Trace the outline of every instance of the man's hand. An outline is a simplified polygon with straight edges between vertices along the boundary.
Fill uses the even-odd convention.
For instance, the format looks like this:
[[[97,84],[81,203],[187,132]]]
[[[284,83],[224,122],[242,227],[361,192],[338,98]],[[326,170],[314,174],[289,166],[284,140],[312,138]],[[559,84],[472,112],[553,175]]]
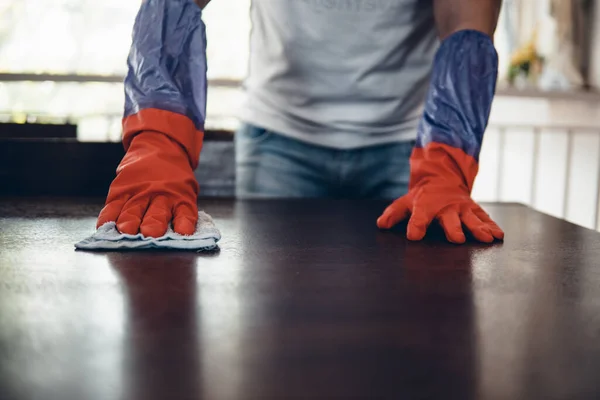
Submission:
[[[183,147],[162,133],[149,131],[137,134],[133,139],[126,154],[117,170],[117,176],[111,185],[105,206],[98,217],[97,227],[107,222],[116,221],[117,228],[121,233],[132,234],[140,233],[148,237],[160,237],[166,233],[169,223],[172,222],[174,231],[184,235],[194,234],[198,213],[197,206],[198,184],[194,175],[192,166]]]
[[[193,172],[198,165],[202,145],[206,106],[206,45],[205,28],[202,18],[202,12],[192,1],[154,0],[143,2],[134,23],[132,44],[128,59],[128,71],[125,81],[125,113],[123,121],[123,143],[126,153],[117,170],[117,176],[110,187],[105,207],[99,215],[97,226],[114,220],[120,232],[130,234],[141,233],[146,236],[157,237],[164,235],[171,221],[177,233],[188,235],[194,233],[197,219],[197,205],[198,185]]]
[[[471,233],[476,240],[490,244],[494,239],[503,240],[504,233],[482,208],[473,201],[469,194],[455,188],[432,185],[424,185],[423,187],[412,190],[406,195],[397,200],[388,207],[377,221],[378,228],[389,229],[398,223],[408,218],[407,239],[415,241],[422,240],[429,226],[434,220],[438,221],[445,233],[447,240],[460,245],[466,241],[463,226]]]
[[[488,243],[504,237],[504,233],[471,198],[470,194],[478,169],[479,155],[495,92],[498,66],[498,58],[493,43],[493,39],[502,0],[434,0],[434,10],[436,23],[442,43],[435,57],[424,113],[419,125],[416,146],[411,157],[411,169],[409,193],[394,202],[376,222],[380,228],[387,229],[409,217],[407,236],[409,240],[421,240],[425,235],[428,227],[433,220],[437,220],[444,229],[447,239],[454,243],[464,243],[466,239],[463,230],[463,226],[479,241]]]
[[[460,244],[466,241],[463,226],[471,233],[476,240],[487,243],[504,239],[504,233],[482,208],[473,201],[470,195],[473,180],[477,173],[478,165],[476,161],[461,150],[441,143],[430,143],[426,149],[415,148],[411,157],[411,180],[409,193],[391,204],[377,221],[378,228],[389,229],[398,223],[409,218],[406,237],[410,240],[419,240],[423,239],[430,224],[435,220],[439,222],[450,242]]]

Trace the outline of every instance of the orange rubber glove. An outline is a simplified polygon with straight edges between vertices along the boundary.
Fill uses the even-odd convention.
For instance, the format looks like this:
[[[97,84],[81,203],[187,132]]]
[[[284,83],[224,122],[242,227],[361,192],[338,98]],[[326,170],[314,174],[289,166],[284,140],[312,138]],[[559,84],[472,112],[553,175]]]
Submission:
[[[202,145],[203,133],[197,130],[190,119],[182,115],[158,109],[146,109],[125,119],[123,142],[126,150],[126,154],[117,169],[117,175],[111,185],[105,205],[98,218],[97,227],[107,222],[116,221],[117,228],[121,233],[134,234],[141,232],[144,236],[157,237],[164,235],[171,220],[175,232],[185,235],[194,234],[198,212],[197,208],[198,184],[193,172],[197,166]]]
[[[193,172],[197,166],[202,145],[206,108],[206,35],[200,7],[190,0],[155,0],[142,2],[134,23],[131,48],[127,62],[128,70],[124,83],[125,91],[125,104],[123,126],[123,142],[126,153],[117,170],[117,175],[110,187],[105,206],[99,215],[97,226],[115,220],[118,231],[128,234],[142,234],[148,237],[158,237],[165,234],[171,221],[175,232],[186,235],[194,234],[197,220],[197,199],[199,188]]]
[[[504,237],[504,233],[471,198],[472,187],[478,171],[479,155],[495,92],[498,69],[498,58],[491,36],[475,30],[459,30],[443,40],[435,56],[424,112],[417,131],[417,142],[410,159],[411,169],[409,192],[387,208],[377,222],[379,228],[388,229],[410,216],[406,236],[410,240],[422,240],[432,220],[437,220],[442,227],[449,242],[464,243],[466,239],[463,230],[463,224],[477,240],[488,243]]]
[[[497,239],[504,239],[504,233],[482,208],[473,201],[470,195],[475,177],[478,171],[478,165],[475,159],[466,154],[462,150],[440,143],[431,143],[425,148],[415,148],[411,156],[411,176],[408,194],[398,199],[388,207],[377,221],[378,228],[389,229],[399,222],[410,217],[407,229],[407,239],[412,240],[420,240],[424,238],[428,227],[435,219],[439,222],[450,242],[460,244],[466,241],[463,225],[467,228],[474,238],[482,242],[490,243]]]

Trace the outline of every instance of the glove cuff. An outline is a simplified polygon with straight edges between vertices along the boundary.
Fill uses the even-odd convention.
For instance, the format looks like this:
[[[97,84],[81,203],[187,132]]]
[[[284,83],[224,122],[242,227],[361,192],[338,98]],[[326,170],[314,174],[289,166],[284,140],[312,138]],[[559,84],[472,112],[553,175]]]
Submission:
[[[418,128],[417,147],[425,147],[432,142],[443,143],[459,149],[478,160],[485,130],[487,126],[495,91],[498,72],[498,57],[491,38],[483,33],[471,30],[465,30],[454,33],[442,42],[434,61],[429,91],[426,99],[424,112]]]
[[[471,193],[476,176],[478,172],[478,163],[475,158],[465,153],[460,149],[441,143],[429,143],[429,145],[425,148],[414,147],[410,160],[411,172],[409,190],[426,184],[447,187]]]
[[[176,142],[183,147],[187,154],[189,163],[194,171],[197,167],[199,162],[199,158],[203,143],[204,132],[197,129],[191,119],[183,115],[163,110],[150,108],[142,110],[135,114],[123,119],[123,144],[126,152],[127,151],[134,137],[138,134],[145,131],[153,131],[163,134]]]

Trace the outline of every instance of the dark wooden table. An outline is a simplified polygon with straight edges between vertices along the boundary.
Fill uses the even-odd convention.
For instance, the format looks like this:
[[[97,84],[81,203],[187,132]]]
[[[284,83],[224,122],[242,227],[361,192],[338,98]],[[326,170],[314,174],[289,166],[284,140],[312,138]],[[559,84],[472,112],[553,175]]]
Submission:
[[[374,221],[386,204],[375,202],[329,201],[205,202],[203,208],[214,216],[223,234],[220,253],[159,252],[89,253],[74,251],[73,243],[91,233],[101,203],[97,201],[0,199],[0,400],[175,399],[432,399],[600,399],[600,234],[570,224],[517,205],[486,206],[506,232],[506,242],[488,246],[473,244],[456,246],[445,243],[438,231],[421,243],[407,243],[401,231],[379,232]]]

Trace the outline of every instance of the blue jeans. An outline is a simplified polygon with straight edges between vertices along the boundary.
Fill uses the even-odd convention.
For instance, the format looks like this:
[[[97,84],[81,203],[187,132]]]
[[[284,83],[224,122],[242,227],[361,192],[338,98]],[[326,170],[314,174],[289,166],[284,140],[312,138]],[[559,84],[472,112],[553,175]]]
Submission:
[[[251,198],[364,198],[393,200],[407,193],[409,179],[409,158],[415,141],[389,144],[349,150],[340,150],[318,146],[296,140],[259,127],[244,124],[235,135],[236,159],[236,194],[238,198],[246,199]]]

